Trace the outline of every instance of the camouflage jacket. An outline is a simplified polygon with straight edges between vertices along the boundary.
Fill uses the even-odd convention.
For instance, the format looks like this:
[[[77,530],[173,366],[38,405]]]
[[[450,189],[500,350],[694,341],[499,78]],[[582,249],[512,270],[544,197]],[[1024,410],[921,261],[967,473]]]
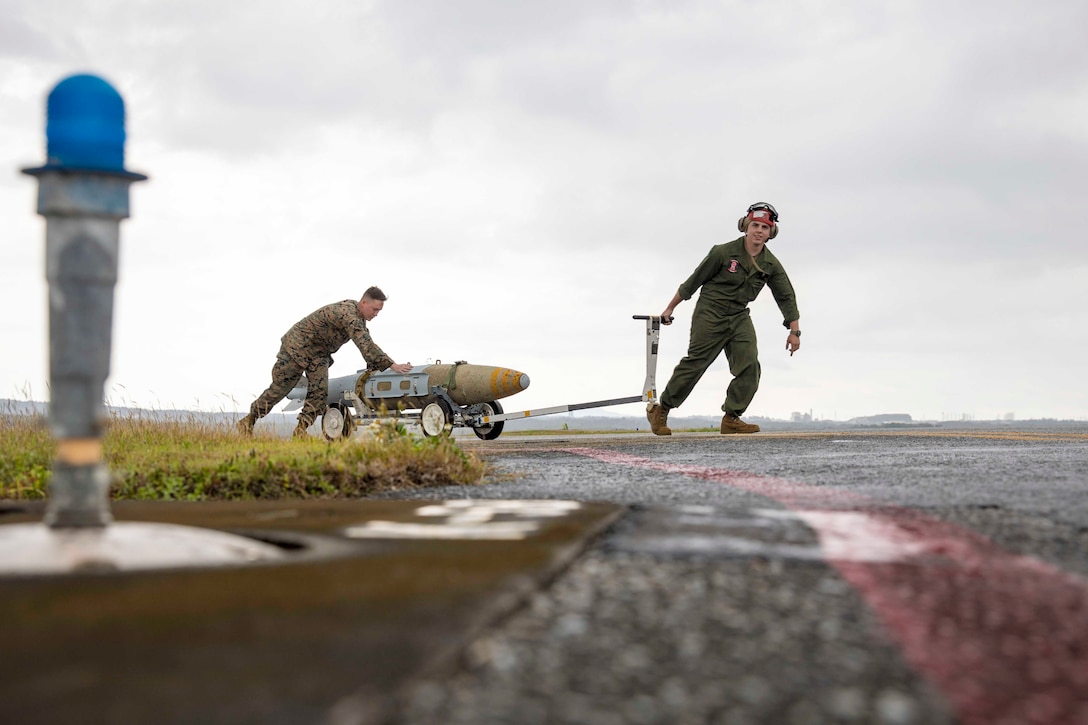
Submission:
[[[295,362],[308,370],[326,364],[331,364],[333,354],[349,340],[355,343],[370,369],[384,370],[395,362],[371,339],[365,320],[358,314],[357,300],[346,300],[324,306],[295,323],[281,339],[283,351]]]
[[[711,316],[730,315],[743,311],[757,296],[765,286],[769,286],[786,324],[799,318],[794,289],[782,265],[766,245],[754,261],[744,249],[744,236],[730,242],[714,246],[693,273],[678,289],[681,299],[690,299],[698,288],[702,290],[695,311]]]

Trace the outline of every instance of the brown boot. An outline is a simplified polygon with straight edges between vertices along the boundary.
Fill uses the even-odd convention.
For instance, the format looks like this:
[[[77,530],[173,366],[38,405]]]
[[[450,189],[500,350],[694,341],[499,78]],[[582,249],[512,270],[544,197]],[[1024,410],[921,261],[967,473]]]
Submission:
[[[667,424],[668,410],[658,403],[647,408],[647,418],[651,426],[651,430],[655,435],[662,436],[667,436],[673,434]]]
[[[720,430],[721,434],[748,434],[760,431],[760,427],[755,424],[748,424],[744,422],[737,416],[727,412],[722,419]]]
[[[292,437],[298,439],[307,439],[311,437],[307,431],[309,424],[300,420],[297,424],[293,432]]]
[[[249,436],[253,434],[256,419],[250,414],[236,422],[236,427],[239,432],[244,435]]]

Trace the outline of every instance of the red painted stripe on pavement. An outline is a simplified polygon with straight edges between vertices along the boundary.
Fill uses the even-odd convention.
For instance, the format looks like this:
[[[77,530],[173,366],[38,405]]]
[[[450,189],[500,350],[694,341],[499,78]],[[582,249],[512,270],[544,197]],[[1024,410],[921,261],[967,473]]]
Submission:
[[[870,498],[840,490],[727,469],[666,463],[606,450],[583,448],[556,449],[606,462],[719,482],[776,500],[799,515],[818,533],[827,562],[858,590],[901,649],[907,661],[946,696],[964,725],[1088,723],[1088,582],[1037,559],[1005,551],[982,535],[910,509],[888,506]],[[865,561],[849,555],[854,548],[872,545],[874,535],[884,539],[876,544],[902,552],[894,561]],[[858,511],[873,520],[869,526],[842,526],[843,519],[823,513],[843,509]]]

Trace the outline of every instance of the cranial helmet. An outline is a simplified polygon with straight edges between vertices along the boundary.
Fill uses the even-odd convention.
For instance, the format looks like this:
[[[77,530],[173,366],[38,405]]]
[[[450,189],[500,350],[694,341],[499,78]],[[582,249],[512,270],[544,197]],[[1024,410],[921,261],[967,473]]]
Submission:
[[[757,202],[748,207],[746,215],[738,220],[738,229],[745,233],[750,221],[759,221],[769,225],[771,228],[769,235],[769,239],[776,238],[778,231],[778,214],[774,207],[770,203],[764,202]]]

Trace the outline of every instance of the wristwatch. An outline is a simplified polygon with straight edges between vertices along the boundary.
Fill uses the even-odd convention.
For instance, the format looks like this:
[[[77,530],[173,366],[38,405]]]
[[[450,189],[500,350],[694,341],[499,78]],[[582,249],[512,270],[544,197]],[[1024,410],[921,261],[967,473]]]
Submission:
[[[791,335],[799,337],[801,336],[801,331],[799,330],[791,330],[788,335]]]

